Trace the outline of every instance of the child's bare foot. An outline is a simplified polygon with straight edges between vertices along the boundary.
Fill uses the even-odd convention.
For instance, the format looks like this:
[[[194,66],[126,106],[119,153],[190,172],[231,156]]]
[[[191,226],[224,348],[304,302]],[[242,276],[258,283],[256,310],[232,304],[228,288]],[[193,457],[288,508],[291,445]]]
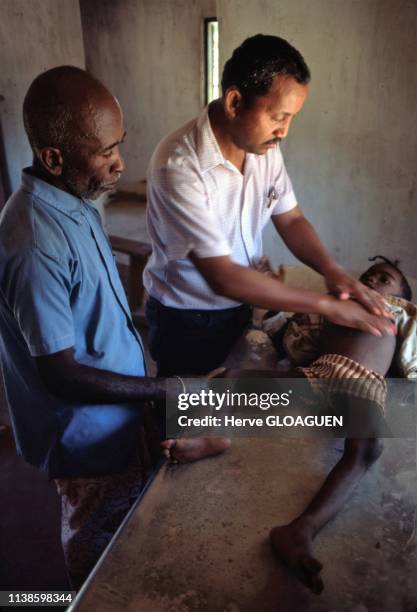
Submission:
[[[270,538],[273,549],[277,556],[285,565],[291,569],[301,582],[311,590],[314,594],[320,594],[325,586],[319,573],[322,569],[322,565],[317,559],[313,557],[311,551],[312,539],[310,531],[294,523],[292,524],[273,528],[270,533]]]
[[[230,447],[232,441],[228,438],[222,437],[197,437],[193,438],[182,438],[165,440],[161,444],[164,456],[174,462],[185,463],[196,461],[200,459],[222,453]]]

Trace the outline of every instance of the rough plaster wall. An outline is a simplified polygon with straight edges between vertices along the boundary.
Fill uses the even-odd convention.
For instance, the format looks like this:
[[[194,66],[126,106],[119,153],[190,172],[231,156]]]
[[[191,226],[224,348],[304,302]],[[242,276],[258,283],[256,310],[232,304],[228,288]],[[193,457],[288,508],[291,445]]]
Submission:
[[[261,32],[280,35],[296,46],[303,54],[312,71],[310,94],[304,109],[296,119],[282,148],[300,205],[334,255],[349,268],[362,269],[369,255],[382,252],[389,256],[402,258],[405,272],[415,276],[416,238],[417,180],[417,82],[415,65],[417,54],[417,2],[413,0],[402,1],[384,0],[265,0],[250,3],[245,0],[218,0],[218,14],[220,22],[221,66],[245,37]],[[284,247],[278,246],[269,227],[265,247],[276,261],[294,262]]]
[[[216,4],[212,1],[192,0],[80,0],[83,27],[87,69],[103,81],[118,98],[124,110],[127,138],[123,149],[126,165],[123,182],[134,182],[144,177],[151,153],[161,138],[198,114],[202,106],[202,68],[203,16],[211,16]]]
[[[23,127],[23,122],[21,117],[23,100],[28,87],[35,76],[45,70],[61,64],[68,64],[84,67],[84,56],[80,15],[78,0],[12,0],[1,0],[0,39],[0,56],[1,60],[0,81],[0,121],[2,129],[6,154],[6,169],[9,186],[13,190],[19,185],[21,168],[31,163],[31,153]]]

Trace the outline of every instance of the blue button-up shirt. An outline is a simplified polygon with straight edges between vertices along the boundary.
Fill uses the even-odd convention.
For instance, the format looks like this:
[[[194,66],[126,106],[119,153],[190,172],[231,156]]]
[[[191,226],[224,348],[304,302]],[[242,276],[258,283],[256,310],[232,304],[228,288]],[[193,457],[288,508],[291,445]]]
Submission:
[[[23,171],[21,187],[7,202],[0,219],[0,350],[7,397],[18,449],[27,461],[43,469],[50,477],[91,476],[109,473],[124,467],[137,441],[137,433],[140,422],[140,405],[136,402],[91,405],[66,401],[49,394],[39,376],[34,357],[51,354],[74,346],[75,358],[80,364],[127,375],[144,376],[145,370],[142,344],[134,326],[109,243],[103,229],[99,214],[93,206]]]

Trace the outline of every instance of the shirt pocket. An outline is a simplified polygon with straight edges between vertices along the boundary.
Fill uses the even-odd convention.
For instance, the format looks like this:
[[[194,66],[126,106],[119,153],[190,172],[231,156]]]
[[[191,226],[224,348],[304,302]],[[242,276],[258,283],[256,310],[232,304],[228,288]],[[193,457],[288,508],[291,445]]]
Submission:
[[[274,208],[278,202],[280,197],[280,191],[276,183],[270,183],[265,192],[264,201],[264,209],[270,216]]]

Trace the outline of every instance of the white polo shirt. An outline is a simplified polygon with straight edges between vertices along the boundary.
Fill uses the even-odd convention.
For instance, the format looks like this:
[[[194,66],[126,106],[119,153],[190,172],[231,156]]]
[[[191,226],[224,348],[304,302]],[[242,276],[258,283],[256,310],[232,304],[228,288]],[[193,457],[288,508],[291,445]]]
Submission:
[[[148,191],[147,222],[152,244],[152,254],[144,272],[144,284],[149,294],[166,306],[187,309],[220,309],[238,306],[239,303],[214,293],[188,257],[191,251],[201,258],[229,255],[235,263],[245,266],[254,266],[263,254],[262,232],[271,216],[284,213],[296,206],[296,198],[278,145],[263,155],[247,154],[243,176],[231,162],[224,158],[212,130],[206,108],[200,117],[191,121],[161,141],[153,154],[148,171]]]

